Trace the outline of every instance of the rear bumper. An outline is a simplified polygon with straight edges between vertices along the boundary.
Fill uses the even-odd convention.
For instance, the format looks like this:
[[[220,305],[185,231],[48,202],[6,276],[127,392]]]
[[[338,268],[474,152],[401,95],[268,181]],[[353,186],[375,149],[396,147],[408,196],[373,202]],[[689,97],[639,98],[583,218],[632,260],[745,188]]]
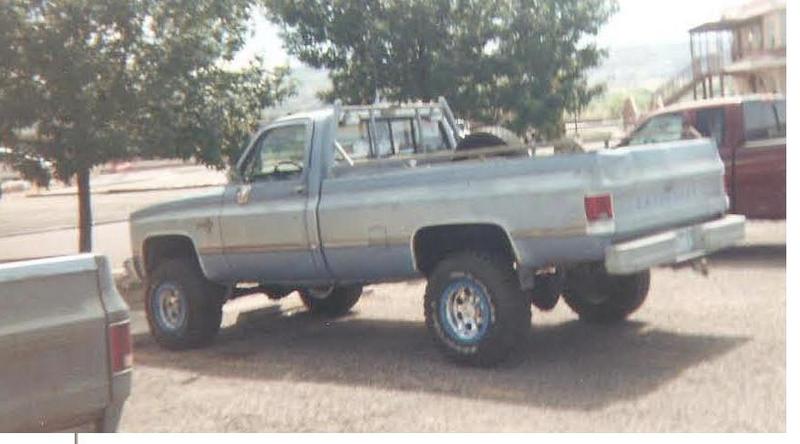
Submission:
[[[683,262],[704,256],[711,252],[731,246],[743,240],[745,236],[745,217],[740,215],[728,215],[717,220],[666,231],[661,233],[608,246],[605,251],[605,267],[610,274],[628,274],[644,270],[658,265]]]

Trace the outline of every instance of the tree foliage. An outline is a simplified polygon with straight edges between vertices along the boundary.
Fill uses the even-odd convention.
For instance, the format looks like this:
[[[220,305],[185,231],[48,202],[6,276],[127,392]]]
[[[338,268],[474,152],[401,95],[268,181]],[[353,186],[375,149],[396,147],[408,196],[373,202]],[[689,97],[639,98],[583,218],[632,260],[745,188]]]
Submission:
[[[378,97],[394,101],[429,100],[440,95],[446,96],[459,115],[485,122],[501,122],[521,135],[533,128],[557,133],[564,111],[574,111],[584,107],[601,88],[588,86],[585,73],[600,62],[604,52],[591,43],[591,39],[617,8],[615,0],[263,0],[273,21],[281,25],[287,50],[311,66],[329,69],[333,87],[324,97],[359,103],[370,103]]]
[[[94,165],[135,156],[192,159],[221,168],[227,159],[235,159],[259,118],[261,110],[290,93],[285,70],[268,71],[257,62],[239,71],[225,70],[225,62],[233,59],[247,37],[247,25],[253,6],[251,0],[1,0],[0,5],[0,146],[10,147],[16,157],[43,158],[53,163],[57,178],[67,181],[77,174],[81,206],[81,226],[85,230],[90,221],[84,221],[88,205],[88,172]]]

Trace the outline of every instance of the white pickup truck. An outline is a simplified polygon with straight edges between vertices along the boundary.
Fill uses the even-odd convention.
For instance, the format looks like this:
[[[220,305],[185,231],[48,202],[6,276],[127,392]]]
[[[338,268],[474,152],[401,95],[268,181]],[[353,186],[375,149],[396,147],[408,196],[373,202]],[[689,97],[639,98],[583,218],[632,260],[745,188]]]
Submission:
[[[128,307],[115,288],[108,260],[102,256],[85,254],[0,264],[0,383],[0,432],[41,432],[67,429],[91,423],[97,431],[107,432],[116,431],[123,406],[131,390],[132,356]]]
[[[641,305],[649,289],[649,267],[695,259],[744,238],[744,217],[727,215],[728,199],[724,191],[723,167],[713,141],[701,140],[565,155],[539,156],[532,148],[507,146],[481,148],[494,140],[487,134],[463,135],[445,102],[441,102],[396,106],[341,106],[283,117],[257,132],[232,173],[230,183],[206,194],[143,209],[130,215],[134,271],[147,281],[146,308],[152,334],[161,345],[175,349],[207,345],[219,328],[222,305],[227,298],[258,291],[276,299],[297,290],[309,310],[330,315],[344,315],[357,301],[365,284],[425,277],[428,282],[424,300],[425,319],[435,341],[448,356],[469,364],[490,365],[503,360],[521,344],[530,328],[531,303],[548,310],[562,297],[584,321],[615,321],[624,319]]]

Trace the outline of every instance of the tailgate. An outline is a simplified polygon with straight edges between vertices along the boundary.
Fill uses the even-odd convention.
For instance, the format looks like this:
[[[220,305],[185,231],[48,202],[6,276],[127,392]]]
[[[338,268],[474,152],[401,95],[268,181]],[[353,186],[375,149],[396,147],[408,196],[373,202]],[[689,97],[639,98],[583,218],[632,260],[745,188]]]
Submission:
[[[594,190],[599,193],[611,192],[613,200],[615,234],[619,237],[656,230],[710,218],[724,213],[728,206],[728,199],[724,189],[724,166],[719,157],[715,143],[707,139],[699,139],[597,152],[598,167],[595,171]]]
[[[35,431],[52,430],[54,426],[72,424],[80,420],[89,420],[109,403],[110,392],[106,332],[106,315],[98,290],[97,265],[92,255],[76,255],[0,265],[0,359],[3,363],[0,373],[0,431]]]

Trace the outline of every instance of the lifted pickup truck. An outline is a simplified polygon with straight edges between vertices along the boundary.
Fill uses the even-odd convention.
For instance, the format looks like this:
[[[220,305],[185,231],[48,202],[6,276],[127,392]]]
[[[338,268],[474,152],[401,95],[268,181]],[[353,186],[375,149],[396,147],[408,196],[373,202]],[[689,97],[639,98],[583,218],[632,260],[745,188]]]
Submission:
[[[530,328],[531,303],[548,310],[562,296],[583,321],[623,320],[643,303],[649,288],[649,268],[655,265],[692,260],[744,238],[744,217],[726,215],[728,200],[724,190],[723,165],[712,142],[700,140],[570,155],[538,156],[528,147],[477,148],[471,136],[461,134],[445,101],[440,102],[397,106],[343,106],[281,118],[257,132],[232,173],[229,184],[204,195],[145,208],[130,215],[134,270],[147,281],[146,308],[151,331],[160,345],[174,350],[208,344],[220,327],[221,306],[227,298],[256,291],[277,299],[297,290],[304,304],[313,312],[341,316],[357,303],[365,284],[425,277],[428,281],[424,301],[426,323],[441,350],[457,361],[486,366],[503,360],[521,344]],[[249,290],[236,285],[251,282]]]
[[[0,432],[37,432],[61,430],[92,423],[99,432],[116,432],[123,406],[131,391],[132,356],[128,307],[115,288],[108,260],[102,256],[85,254],[0,264],[0,363]]]

